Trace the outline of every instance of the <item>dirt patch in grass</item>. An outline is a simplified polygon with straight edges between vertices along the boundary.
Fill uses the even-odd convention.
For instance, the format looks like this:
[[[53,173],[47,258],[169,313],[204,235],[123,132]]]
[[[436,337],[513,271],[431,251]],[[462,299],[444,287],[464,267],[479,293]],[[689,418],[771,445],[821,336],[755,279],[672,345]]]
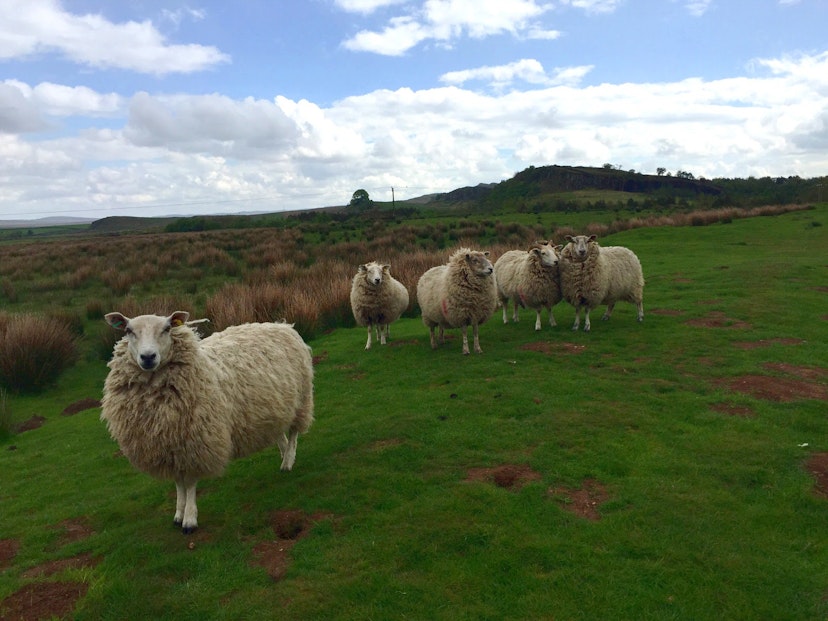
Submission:
[[[578,354],[584,352],[587,346],[565,342],[556,343],[548,342],[534,342],[522,345],[519,349],[527,351],[534,351],[548,355],[564,353],[567,354]]]
[[[744,418],[752,418],[756,416],[755,412],[752,408],[745,406],[739,406],[722,402],[723,403],[715,403],[711,405],[711,409],[717,412],[730,416],[734,416]]]
[[[15,429],[15,433],[22,433],[28,431],[34,430],[39,428],[45,423],[46,419],[45,417],[37,415],[31,417],[25,421],[17,425]]]
[[[297,542],[308,534],[316,523],[330,516],[323,514],[308,515],[299,510],[285,510],[275,512],[271,515],[270,526],[277,539],[261,542],[253,548],[253,564],[263,567],[271,578],[275,581],[279,581],[285,576],[291,560],[291,550]]]
[[[72,557],[50,561],[27,570],[22,574],[23,578],[30,579],[40,577],[46,577],[54,575],[70,569],[74,569],[91,568],[97,566],[102,560],[95,557],[90,553],[85,553]]]
[[[62,531],[61,536],[56,544],[56,548],[60,548],[72,543],[84,540],[93,535],[94,531],[88,524],[85,518],[75,518],[65,520],[54,528]]]
[[[651,314],[663,316],[679,316],[685,313],[684,311],[671,309],[665,309],[657,308],[648,310],[648,313]]]
[[[99,399],[87,398],[73,403],[66,407],[61,413],[62,416],[71,416],[83,411],[99,407],[102,405]]]
[[[10,619],[28,621],[67,617],[73,611],[78,600],[84,597],[89,587],[84,582],[70,581],[37,581],[24,586],[0,602],[0,619]],[[52,576],[69,569],[75,569],[95,566],[101,561],[87,552],[70,558],[54,560],[26,570],[23,574],[23,578],[34,579]],[[94,532],[82,517],[61,522],[55,528],[63,531],[56,548],[87,538]],[[19,545],[15,540],[6,540],[0,543],[0,568],[3,564],[4,548],[6,555],[13,554],[8,562],[13,559]]]
[[[81,582],[67,581],[69,582],[40,582],[29,584],[9,596],[0,603],[0,619],[13,619],[17,621],[36,621],[54,618],[63,618],[69,615],[74,608],[77,601],[86,595],[88,585]]]
[[[814,479],[814,493],[823,497],[828,498],[828,452],[814,453],[805,463],[805,467],[808,472]]]
[[[768,347],[775,344],[784,345],[800,345],[805,343],[806,341],[796,338],[775,338],[773,339],[762,339],[754,341],[734,343],[735,347],[745,350],[750,350],[764,347]]]
[[[314,366],[315,366],[327,360],[329,354],[327,350],[320,352],[320,354],[312,356],[312,362]]]
[[[761,375],[756,374],[721,380],[721,384],[733,391],[747,394],[760,399],[776,402],[790,402],[803,399],[828,400],[828,386],[807,380]]]
[[[752,327],[749,323],[739,320],[728,318],[723,312],[717,311],[708,313],[705,317],[686,320],[686,324],[694,327],[709,328],[744,329],[748,329]]]
[[[562,486],[549,488],[547,492],[548,496],[558,501],[564,509],[590,521],[598,521],[601,517],[599,507],[609,499],[609,495],[604,485],[595,479],[584,479],[581,489],[573,489]]]
[[[517,465],[508,464],[489,468],[473,468],[468,471],[467,478],[468,481],[479,481],[492,483],[497,486],[508,490],[515,491],[520,489],[530,482],[542,479],[541,475],[526,465]]]
[[[0,541],[0,570],[5,568],[11,566],[13,560],[16,556],[19,550],[20,545],[18,540],[14,539],[4,539]]]
[[[765,369],[790,376],[786,377],[754,374],[720,380],[718,384],[737,392],[750,395],[757,398],[777,402],[790,402],[803,399],[828,400],[828,370],[820,367],[794,365],[786,363],[769,363],[762,365]]]

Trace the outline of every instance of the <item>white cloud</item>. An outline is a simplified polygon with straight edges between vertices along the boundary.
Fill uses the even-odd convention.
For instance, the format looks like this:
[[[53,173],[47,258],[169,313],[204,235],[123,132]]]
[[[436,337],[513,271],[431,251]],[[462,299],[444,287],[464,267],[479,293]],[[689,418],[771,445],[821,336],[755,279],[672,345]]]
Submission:
[[[387,55],[401,55],[423,41],[430,40],[446,43],[464,35],[474,38],[481,38],[507,33],[515,35],[526,32],[553,38],[552,32],[540,29],[533,21],[547,11],[551,6],[538,4],[537,0],[426,0],[421,6],[405,15],[392,18],[384,29],[378,32],[363,30],[342,43],[346,48],[355,51],[364,51]]]
[[[659,166],[705,176],[823,175],[828,168],[828,52],[820,54],[756,60],[754,75],[709,81],[697,77],[673,82],[581,85],[579,79],[589,67],[545,70],[537,60],[526,59],[500,67],[482,67],[447,75],[443,88],[376,90],[322,107],[306,100],[233,98],[218,95],[164,96],[139,93],[129,101],[129,115],[121,128],[85,129],[65,138],[27,142],[20,136],[0,133],[0,213],[23,208],[32,213],[62,205],[79,215],[84,207],[100,218],[110,209],[141,203],[143,215],[201,211],[278,210],[346,203],[355,189],[364,186],[374,197],[394,185],[398,199],[506,178],[532,164],[600,165],[607,162],[651,173]],[[0,98],[19,102],[20,115],[6,122],[40,124],[47,108],[91,108],[90,115],[106,113],[106,95],[50,86],[40,99],[13,84],[0,84]],[[528,88],[480,93],[460,86],[469,80],[528,82]]]
[[[335,4],[340,8],[346,11],[365,14],[371,13],[378,9],[402,3],[407,0],[335,0]]]
[[[584,10],[588,13],[610,13],[615,11],[625,0],[561,0],[561,5],[569,5],[575,8]]]
[[[695,17],[699,17],[705,14],[708,10],[712,4],[712,0],[693,0],[685,2],[685,6],[686,8],[691,15]]]
[[[99,68],[117,68],[158,75],[200,71],[220,63],[229,62],[229,57],[213,47],[194,44],[169,44],[157,29],[148,21],[138,22],[112,23],[99,14],[76,15],[66,11],[58,0],[4,0],[0,5],[0,59],[22,58],[42,54],[57,53],[76,63]]]
[[[33,87],[16,80],[6,80],[5,85],[18,89],[23,97],[42,114],[59,117],[80,116],[94,117],[99,116],[111,116],[119,112],[123,105],[123,98],[113,93],[105,94],[99,93],[87,87],[81,86],[72,87],[46,82],[41,83]]]
[[[578,82],[591,70],[591,66],[556,68],[552,75],[548,75],[540,62],[534,59],[523,59],[506,65],[494,66],[487,66],[471,69],[449,72],[440,76],[440,81],[447,84],[460,85],[470,81],[484,81],[496,88],[502,88],[509,85],[518,80],[531,84],[544,85],[574,84]]]

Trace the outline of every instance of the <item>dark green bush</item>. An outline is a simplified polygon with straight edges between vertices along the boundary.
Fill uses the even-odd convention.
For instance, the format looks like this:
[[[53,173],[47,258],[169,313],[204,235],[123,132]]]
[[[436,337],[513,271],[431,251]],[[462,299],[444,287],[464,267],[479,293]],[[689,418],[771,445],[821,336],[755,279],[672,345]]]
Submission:
[[[0,319],[0,386],[19,393],[35,393],[41,391],[55,382],[62,372],[75,362],[78,354],[76,338],[65,322],[54,318],[50,318],[28,315],[6,315]]]

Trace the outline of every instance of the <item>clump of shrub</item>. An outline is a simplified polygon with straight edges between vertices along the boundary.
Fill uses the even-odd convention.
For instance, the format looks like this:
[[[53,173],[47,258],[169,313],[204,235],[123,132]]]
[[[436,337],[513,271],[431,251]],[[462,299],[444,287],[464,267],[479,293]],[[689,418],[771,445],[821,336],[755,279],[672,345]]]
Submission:
[[[63,320],[27,314],[21,315],[2,314],[0,318],[0,386],[16,392],[25,393],[35,393],[43,390],[55,382],[60,375],[77,360],[77,338]]]

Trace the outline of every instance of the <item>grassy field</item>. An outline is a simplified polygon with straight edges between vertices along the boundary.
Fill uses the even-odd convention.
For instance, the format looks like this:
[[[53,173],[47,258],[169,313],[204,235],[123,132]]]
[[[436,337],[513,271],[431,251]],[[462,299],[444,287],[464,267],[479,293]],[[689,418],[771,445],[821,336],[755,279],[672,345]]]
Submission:
[[[63,416],[64,407],[100,395],[106,368],[101,360],[85,355],[49,392],[35,396],[7,395],[6,406],[15,421],[44,416],[43,425],[0,441],[0,617],[48,598],[66,600],[66,616],[79,619],[601,619],[815,619],[828,617],[828,505],[805,464],[828,451],[828,261],[828,205],[814,210],[705,226],[640,228],[605,237],[602,243],[626,245],[638,253],[645,271],[645,322],[637,324],[632,306],[619,304],[610,322],[593,321],[592,333],[571,332],[572,308],[556,306],[557,328],[533,332],[534,314],[524,310],[519,324],[502,325],[499,311],[481,330],[482,356],[462,357],[459,333],[433,352],[420,319],[405,318],[392,326],[390,345],[364,351],[364,329],[336,329],[313,339],[317,421],[300,443],[293,472],[280,474],[277,448],[234,463],[224,477],[199,484],[199,531],[188,537],[173,528],[174,485],[141,475],[119,454],[94,408]]]

